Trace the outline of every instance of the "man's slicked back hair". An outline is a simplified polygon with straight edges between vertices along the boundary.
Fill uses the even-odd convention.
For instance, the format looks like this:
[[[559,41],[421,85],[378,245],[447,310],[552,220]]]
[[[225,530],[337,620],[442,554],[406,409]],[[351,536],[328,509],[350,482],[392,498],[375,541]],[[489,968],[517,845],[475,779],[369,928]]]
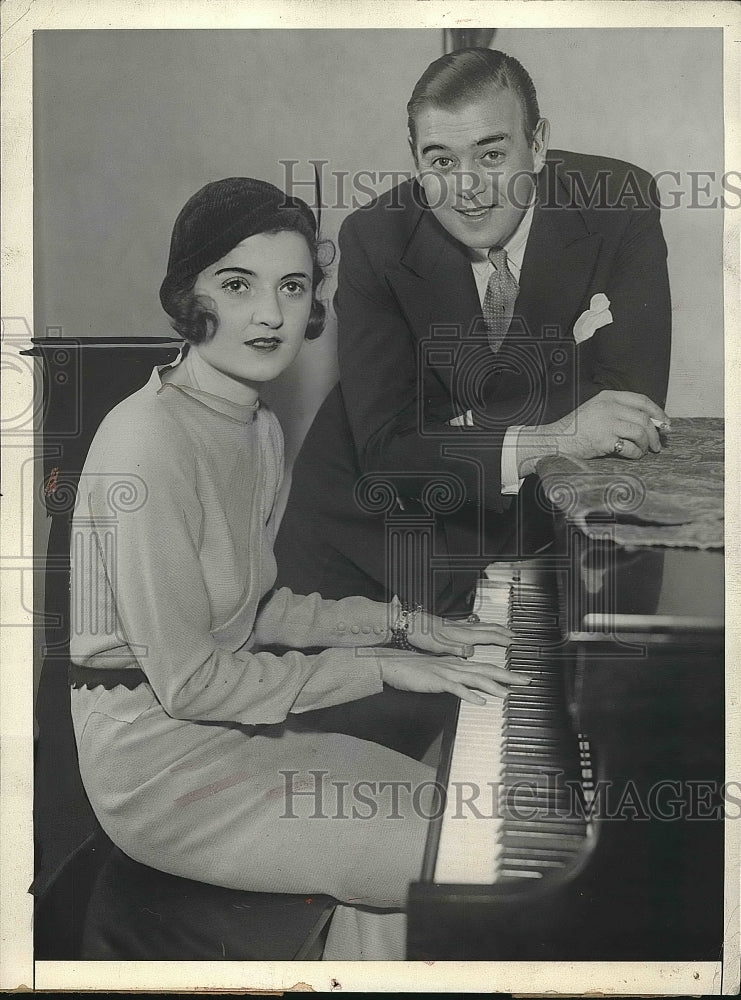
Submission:
[[[486,95],[494,88],[513,90],[521,102],[526,138],[531,142],[540,117],[535,87],[528,73],[516,59],[500,51],[486,48],[467,48],[448,53],[431,63],[417,82],[407,105],[409,133],[416,147],[416,117],[425,106],[447,109],[454,109],[462,104]]]

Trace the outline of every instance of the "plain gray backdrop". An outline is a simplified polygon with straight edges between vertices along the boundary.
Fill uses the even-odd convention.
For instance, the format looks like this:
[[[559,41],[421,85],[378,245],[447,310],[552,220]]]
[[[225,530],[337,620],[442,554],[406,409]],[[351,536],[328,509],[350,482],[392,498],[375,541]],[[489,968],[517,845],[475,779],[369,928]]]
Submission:
[[[138,30],[41,31],[34,34],[35,336],[60,327],[63,336],[174,336],[158,301],[173,220],[188,197],[209,180],[232,175],[254,175],[282,186],[286,175],[280,160],[295,160],[293,193],[313,201],[311,158],[325,160],[323,234],[334,239],[348,208],[331,207],[339,188],[331,172],[411,171],[404,107],[414,84],[429,62],[443,53],[443,31],[402,29],[272,30]],[[667,177],[660,184],[665,203],[672,203],[674,188],[683,194],[684,206],[662,212],[674,308],[674,337],[668,412],[674,416],[723,414],[723,325],[722,208],[687,207],[694,171],[723,173],[722,32],[714,29],[614,29],[499,29],[490,44],[517,57],[534,77],[542,114],[551,121],[551,146],[623,158],[651,171],[679,171],[679,183]],[[305,346],[296,365],[265,393],[285,426],[289,466],[317,408],[335,380],[336,327],[332,316],[323,337]],[[720,190],[719,183],[699,178],[700,203],[706,205]],[[336,262],[324,287],[327,296],[335,290]]]

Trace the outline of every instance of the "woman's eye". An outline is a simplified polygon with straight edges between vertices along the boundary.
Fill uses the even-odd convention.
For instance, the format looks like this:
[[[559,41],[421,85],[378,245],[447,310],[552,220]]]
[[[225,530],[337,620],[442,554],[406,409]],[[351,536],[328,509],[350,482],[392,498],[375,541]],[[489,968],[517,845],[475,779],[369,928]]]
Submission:
[[[306,290],[305,286],[302,282],[295,280],[289,280],[281,286],[282,290],[290,296],[297,296],[303,294]]]
[[[249,285],[246,279],[240,277],[230,278],[230,279],[223,283],[222,287],[225,291],[233,293],[238,293],[245,289],[249,288]]]

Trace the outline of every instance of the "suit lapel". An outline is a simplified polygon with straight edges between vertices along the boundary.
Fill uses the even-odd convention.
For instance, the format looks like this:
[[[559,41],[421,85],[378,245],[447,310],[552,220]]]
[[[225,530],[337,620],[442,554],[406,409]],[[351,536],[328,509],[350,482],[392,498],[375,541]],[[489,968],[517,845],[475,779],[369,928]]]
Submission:
[[[420,209],[420,217],[398,265],[388,270],[387,276],[407,320],[418,342],[425,343],[437,337],[440,349],[437,358],[427,355],[424,371],[435,375],[450,400],[455,394],[452,382],[453,371],[460,361],[460,344],[482,320],[480,303],[470,262],[463,248],[440,225],[429,210]]]
[[[557,329],[557,339],[570,338],[574,322],[578,318],[596,263],[602,240],[601,235],[590,233],[578,208],[554,207],[552,195],[548,198],[544,192],[545,183],[541,180],[539,195],[524,257],[520,281],[521,290],[516,303],[516,314],[519,318],[525,334],[540,339],[549,331],[551,337]],[[565,199],[565,188],[561,188],[559,198]]]
[[[388,275],[418,338],[429,337],[433,326],[457,326],[461,337],[466,337],[481,310],[470,261],[461,245],[446,233],[429,210],[421,210],[418,223],[401,258],[400,266]]]

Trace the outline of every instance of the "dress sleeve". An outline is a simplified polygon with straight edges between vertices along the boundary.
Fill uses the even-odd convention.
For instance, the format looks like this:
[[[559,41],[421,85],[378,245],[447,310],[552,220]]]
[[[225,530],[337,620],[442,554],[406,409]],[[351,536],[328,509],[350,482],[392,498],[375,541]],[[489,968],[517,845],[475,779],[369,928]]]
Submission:
[[[339,704],[381,691],[381,663],[370,649],[332,650],[310,657],[294,650],[282,656],[219,646],[212,633],[209,599],[199,561],[198,544],[202,521],[193,451],[178,428],[148,434],[141,426],[137,435],[113,423],[102,429],[81,478],[75,531],[87,537],[91,587],[78,597],[77,617],[82,621],[98,620],[72,641],[72,657],[84,665],[92,650],[99,665],[117,653],[127,657],[131,649],[165,711],[174,718],[259,724],[280,722],[290,713]],[[115,516],[115,535],[108,531],[111,519],[111,487],[113,480],[135,482],[138,500],[119,506]],[[112,612],[109,623],[102,621],[100,591],[105,588]],[[85,574],[76,573],[77,586]]]
[[[396,598],[388,605],[357,596],[334,600],[323,599],[318,593],[302,596],[295,594],[288,588],[281,588],[265,596],[258,610],[254,625],[254,637],[257,644],[264,646],[278,645],[298,649],[317,647],[342,647],[347,648],[376,645],[390,641],[391,625],[398,615],[400,604]],[[267,489],[277,498],[281,487],[284,465],[283,435],[278,421],[272,413],[267,413],[265,422],[267,467],[269,471]],[[273,502],[266,526],[269,539],[274,542],[277,531],[277,505]]]
[[[269,596],[260,608],[255,623],[255,639],[259,645],[283,645],[297,648],[316,647],[349,647],[378,645],[391,639],[391,625],[398,613],[399,603],[396,599],[388,605],[360,597],[349,597],[338,600],[326,600],[316,593],[306,596],[297,595],[287,588],[282,588]]]

